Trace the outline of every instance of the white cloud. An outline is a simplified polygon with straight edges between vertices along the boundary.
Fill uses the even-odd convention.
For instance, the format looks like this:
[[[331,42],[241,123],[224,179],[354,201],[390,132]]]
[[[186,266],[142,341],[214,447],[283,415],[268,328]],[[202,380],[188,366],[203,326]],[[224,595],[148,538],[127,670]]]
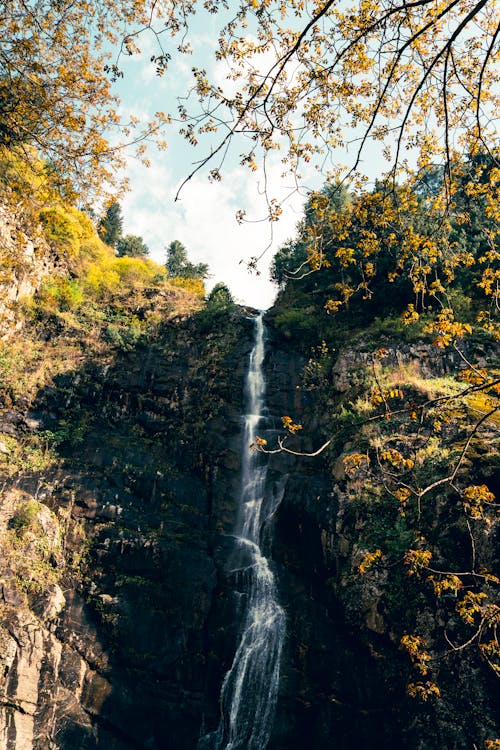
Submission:
[[[248,146],[248,142],[235,142],[221,169],[222,183],[208,184],[207,171],[218,165],[215,161],[187,182],[178,201],[174,202],[177,188],[193,169],[193,159],[203,159],[211,145],[218,145],[217,135],[207,139],[198,150],[192,149],[172,128],[166,135],[170,145],[166,153],[149,152],[152,166],[148,169],[131,159],[128,168],[131,190],[122,201],[126,233],[140,234],[150,248],[152,257],[159,262],[165,262],[165,247],[174,239],[180,240],[186,247],[192,262],[208,262],[212,276],[208,285],[221,281],[228,285],[237,300],[259,308],[266,308],[272,303],[276,290],[269,280],[269,265],[276,248],[295,233],[295,226],[301,215],[304,197],[296,194],[284,204],[282,218],[271,226],[267,219],[266,201],[262,191],[264,176],[262,169],[254,173],[238,165],[238,154]],[[152,52],[152,39],[146,38],[139,41],[145,53],[133,61],[118,87],[123,101],[121,112],[126,115],[131,113],[144,116],[157,110],[176,112],[176,96],[185,94],[191,84],[191,65],[195,64],[208,68],[210,79],[230,89],[233,83],[226,80],[228,69],[225,63],[213,60],[213,50],[218,36],[207,27],[198,29],[193,45],[195,52],[192,58],[173,54],[172,64],[163,79],[154,78],[147,56]],[[279,152],[274,152],[266,170],[268,195],[282,202],[291,190],[281,176],[282,168]],[[273,52],[253,58],[252,63],[262,73],[276,61]],[[248,271],[247,264],[251,258],[261,255],[272,240],[272,244],[258,265],[259,276]],[[245,209],[250,223],[238,224],[235,216],[238,209]]]
[[[265,217],[266,205],[263,195],[259,195],[257,182],[252,173],[241,167],[234,168],[224,175],[221,183],[209,184],[205,176],[196,176],[184,187],[179,201],[174,202],[176,187],[175,180],[165,161],[156,160],[149,170],[136,163],[129,168],[131,191],[122,202],[126,233],[140,234],[150,248],[153,259],[164,263],[166,246],[176,238],[186,246],[191,261],[208,263],[212,277],[208,286],[220,281],[227,284],[238,301],[259,308],[267,308],[272,303],[276,290],[269,280],[269,265],[275,251],[288,237],[293,236],[303,203],[303,197],[297,195],[285,206],[282,218],[271,227],[268,221],[238,224],[234,215],[239,208],[246,208],[250,217]],[[247,263],[251,258],[260,255],[270,242],[272,229],[274,235],[272,245],[258,264],[259,275],[248,272]],[[270,169],[268,177],[271,181],[280,170],[278,165]],[[284,195],[283,185],[275,185],[279,198]]]

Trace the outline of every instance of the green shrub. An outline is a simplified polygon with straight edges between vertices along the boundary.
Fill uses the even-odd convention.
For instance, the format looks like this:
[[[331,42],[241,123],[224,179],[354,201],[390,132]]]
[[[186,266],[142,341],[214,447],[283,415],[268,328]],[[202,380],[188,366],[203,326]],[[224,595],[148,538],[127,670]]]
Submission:
[[[217,283],[208,296],[205,307],[196,315],[196,320],[198,328],[202,332],[208,331],[217,327],[220,320],[228,318],[235,308],[235,303],[230,291],[226,285],[222,283]]]
[[[153,261],[143,258],[135,258],[127,256],[118,258],[111,254],[106,256],[97,257],[95,261],[88,264],[85,270],[82,282],[87,294],[98,299],[105,299],[116,294],[125,295],[132,289],[139,289],[154,283],[158,279],[163,280],[164,276],[161,266]]]
[[[77,254],[80,248],[80,242],[83,233],[79,222],[78,212],[73,209],[68,208],[61,204],[49,208],[45,208],[40,211],[40,221],[44,229],[45,236],[50,246],[65,255],[73,256]]]
[[[158,274],[161,267],[153,261],[142,257],[123,256],[115,259],[113,267],[119,277],[122,284],[133,287],[142,286],[152,282],[153,278]]]
[[[205,296],[205,290],[203,280],[194,278],[174,277],[175,278],[168,279],[169,283],[174,286],[183,289],[196,296],[201,297]]]
[[[279,313],[275,318],[275,325],[286,335],[292,338],[298,335],[301,337],[305,334],[314,334],[314,340],[316,339],[316,335],[318,328],[318,322],[312,312],[309,308],[296,309],[290,308]]]
[[[120,276],[113,267],[113,261],[107,260],[103,263],[90,263],[87,269],[82,281],[85,291],[91,296],[101,299],[115,293],[120,288]]]
[[[58,310],[62,312],[74,310],[80,306],[83,300],[83,294],[78,279],[69,280],[60,276],[45,281],[42,285],[36,296],[36,304],[51,310]]]
[[[33,526],[40,511],[40,503],[35,500],[29,500],[20,507],[16,511],[9,521],[9,527],[16,531],[17,536],[22,537],[27,530]]]
[[[125,351],[130,351],[139,343],[144,333],[140,324],[136,317],[132,316],[130,320],[124,323],[120,326],[114,323],[110,323],[104,330],[104,337],[107,342],[116,348]]]

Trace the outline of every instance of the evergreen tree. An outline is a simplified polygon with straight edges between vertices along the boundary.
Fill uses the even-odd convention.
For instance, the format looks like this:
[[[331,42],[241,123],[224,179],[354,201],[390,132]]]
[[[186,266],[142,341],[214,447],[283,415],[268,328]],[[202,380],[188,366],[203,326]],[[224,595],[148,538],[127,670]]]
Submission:
[[[104,217],[99,222],[97,229],[99,235],[104,242],[112,247],[117,248],[118,242],[122,236],[123,222],[120,205],[118,202],[114,201],[108,208]]]
[[[194,264],[188,261],[187,251],[184,245],[179,240],[173,240],[167,248],[167,259],[165,265],[169,276],[173,278],[177,277],[199,279],[206,279],[208,275],[208,264],[204,263]]]
[[[218,282],[213,288],[207,298],[207,306],[210,306],[215,309],[227,311],[235,306],[235,303],[232,295],[227,285],[222,282]]]
[[[174,277],[183,276],[182,272],[187,262],[187,251],[184,245],[179,240],[175,240],[171,242],[167,248],[167,259],[165,265],[169,276]]]
[[[126,256],[131,257],[140,257],[149,255],[149,248],[145,244],[142,237],[135,235],[131,235],[130,234],[119,238],[116,246],[118,258]]]

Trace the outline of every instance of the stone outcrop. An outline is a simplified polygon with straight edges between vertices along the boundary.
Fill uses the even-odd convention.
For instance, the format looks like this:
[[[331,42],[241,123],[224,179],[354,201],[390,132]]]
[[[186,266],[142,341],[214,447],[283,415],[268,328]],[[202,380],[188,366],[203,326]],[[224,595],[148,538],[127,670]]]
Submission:
[[[14,487],[2,500],[2,536],[10,542],[12,554],[0,561],[3,590],[0,618],[2,649],[0,736],[7,750],[162,748],[194,748],[199,731],[205,691],[207,658],[206,639],[217,580],[213,535],[232,527],[239,458],[242,385],[252,334],[251,324],[241,314],[223,331],[198,337],[190,322],[166,325],[154,344],[120,355],[103,370],[98,361],[58,377],[52,386],[41,389],[34,402],[2,414],[9,438],[20,440],[28,429],[34,434],[65,430],[56,464],[39,472],[21,472],[7,482]],[[26,566],[16,556],[17,548],[26,556]]]
[[[40,226],[30,225],[19,209],[2,199],[0,205],[0,339],[10,335],[22,326],[22,318],[19,308],[19,303],[33,295],[38,289],[43,280],[56,272],[64,272],[64,265],[44,237]]]
[[[438,660],[444,686],[440,702],[420,703],[406,696],[406,683],[412,679],[411,669],[400,650],[400,624],[412,611],[420,631],[432,645],[440,613],[410,592],[407,576],[403,573],[397,590],[388,580],[387,568],[376,566],[361,576],[357,569],[366,549],[360,541],[366,521],[346,491],[346,478],[340,457],[351,445],[339,443],[336,455],[308,458],[280,455],[274,458],[276,473],[286,471],[288,476],[283,499],[273,522],[272,549],[283,603],[287,612],[287,643],[282,667],[281,692],[274,734],[270,746],[273,750],[293,750],[307,746],[320,750],[335,747],[344,749],[399,747],[414,750],[472,747],[480,738],[497,737],[499,716],[495,699],[497,678],[469,652],[452,654]],[[304,360],[276,335],[269,352],[267,369],[269,389],[277,414],[292,414],[295,421],[303,423],[305,437],[292,445],[299,451],[315,451],[322,442],[321,429],[333,421],[319,411],[313,395],[298,387]],[[459,359],[458,354],[445,354],[426,344],[387,346],[384,362],[392,367],[408,368],[416,377],[439,377],[456,369]],[[361,367],[372,364],[372,356],[360,346],[339,350],[329,372],[328,409],[334,411],[351,392]],[[499,556],[492,546],[499,530],[486,528],[479,546],[484,548],[482,562],[495,569]],[[477,362],[488,355],[488,351],[474,351]]]
[[[0,746],[8,750],[195,750],[199,734],[218,724],[220,684],[233,656],[241,608],[237,588],[226,565],[238,491],[244,377],[252,341],[252,324],[241,312],[201,337],[192,318],[160,326],[154,340],[108,357],[105,363],[91,356],[40,389],[34,401],[12,404],[0,414],[4,457],[11,451],[9,440],[26,441],[30,436],[57,435],[55,461],[38,470],[32,466],[2,479],[0,585]],[[357,569],[366,549],[360,537],[365,520],[349,500],[341,457],[342,444],[336,461],[324,454],[308,459],[282,453],[272,457],[268,474],[270,491],[283,497],[263,543],[274,561],[282,604],[287,612],[287,632],[275,729],[268,750],[315,750],[401,747],[411,750],[469,749],[482,736],[494,737],[495,712],[493,679],[484,674],[467,655],[452,657],[442,667],[448,690],[439,704],[417,704],[405,695],[410,667],[403,659],[393,618],[395,608],[409,606],[388,583],[386,570],[375,568],[360,578]],[[300,388],[305,359],[271,332],[265,363],[269,417],[262,431],[270,445],[281,429],[281,415],[303,423],[300,450],[315,451],[326,423],[314,392]],[[329,375],[333,392],[331,410],[349,393],[350,380],[370,356],[360,348],[340,351]],[[442,357],[433,362],[430,347],[411,346],[389,349],[386,360],[405,367],[417,362],[431,373],[443,373],[456,364]],[[437,614],[423,601],[410,601],[422,629],[432,638]],[[496,554],[493,538],[485,539],[481,554],[489,558]]]

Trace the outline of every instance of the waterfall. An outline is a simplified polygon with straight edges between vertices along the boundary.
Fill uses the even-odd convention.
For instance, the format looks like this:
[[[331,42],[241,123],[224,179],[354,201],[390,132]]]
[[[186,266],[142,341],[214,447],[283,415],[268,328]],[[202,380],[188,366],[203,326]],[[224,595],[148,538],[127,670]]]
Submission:
[[[278,603],[275,581],[268,561],[261,551],[260,539],[263,526],[276,510],[280,497],[266,497],[267,460],[265,456],[250,449],[257,436],[257,430],[263,419],[265,390],[265,381],[262,367],[265,344],[265,331],[261,312],[255,320],[255,342],[251,353],[246,382],[246,409],[242,457],[242,476],[239,503],[239,513],[234,534],[235,548],[231,557],[231,571],[239,576],[246,598],[246,604],[239,641],[232,665],[223,681],[220,697],[221,718],[217,730],[199,739],[198,750],[265,750],[269,741],[273,723],[279,680],[280,657],[285,634],[285,612]]]

